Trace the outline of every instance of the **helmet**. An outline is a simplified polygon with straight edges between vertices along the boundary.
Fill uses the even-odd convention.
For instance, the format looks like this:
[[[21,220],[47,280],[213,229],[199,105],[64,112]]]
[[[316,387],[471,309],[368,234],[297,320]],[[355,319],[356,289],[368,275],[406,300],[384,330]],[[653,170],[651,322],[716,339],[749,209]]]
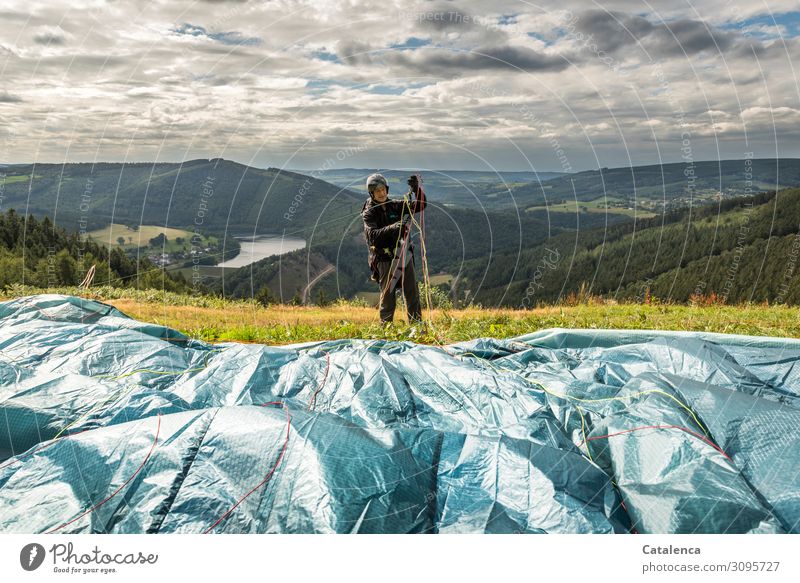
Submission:
[[[366,184],[367,190],[371,196],[376,187],[380,184],[384,185],[388,194],[389,188],[388,182],[382,174],[378,173],[374,173],[368,177]]]

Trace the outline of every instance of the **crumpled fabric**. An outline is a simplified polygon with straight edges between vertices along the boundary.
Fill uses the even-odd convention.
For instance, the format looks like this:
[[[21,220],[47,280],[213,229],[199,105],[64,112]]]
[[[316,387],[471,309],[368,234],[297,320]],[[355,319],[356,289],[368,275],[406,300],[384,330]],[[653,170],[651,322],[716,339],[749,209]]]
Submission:
[[[200,342],[169,328],[136,321],[109,305],[72,296],[38,295],[0,303],[0,532],[17,533],[719,533],[800,532],[800,410],[800,344],[797,340],[685,332],[550,329],[507,339],[484,338],[441,346],[357,339],[309,342],[285,346]]]

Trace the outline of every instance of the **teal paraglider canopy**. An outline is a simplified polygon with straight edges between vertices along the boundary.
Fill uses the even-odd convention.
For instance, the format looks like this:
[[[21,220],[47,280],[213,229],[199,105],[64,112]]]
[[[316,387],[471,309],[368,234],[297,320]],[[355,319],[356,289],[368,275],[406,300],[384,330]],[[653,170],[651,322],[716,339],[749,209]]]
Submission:
[[[800,532],[800,400],[800,344],[797,340],[686,332],[550,329],[508,339],[483,338],[444,346],[352,339],[279,346],[203,343],[168,328],[133,320],[110,305],[70,296],[38,295],[0,303],[0,533],[184,533],[337,532],[408,533],[488,532],[557,533]]]

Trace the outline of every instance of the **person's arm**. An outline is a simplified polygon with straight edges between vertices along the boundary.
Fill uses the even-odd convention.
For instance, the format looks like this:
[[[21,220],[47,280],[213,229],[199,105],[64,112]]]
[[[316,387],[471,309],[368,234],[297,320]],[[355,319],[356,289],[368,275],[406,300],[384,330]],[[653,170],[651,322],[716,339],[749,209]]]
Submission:
[[[387,247],[393,247],[399,236],[399,231],[401,227],[401,222],[396,222],[384,227],[379,227],[375,210],[375,206],[366,209],[362,215],[364,223],[365,235],[369,244],[378,248]]]

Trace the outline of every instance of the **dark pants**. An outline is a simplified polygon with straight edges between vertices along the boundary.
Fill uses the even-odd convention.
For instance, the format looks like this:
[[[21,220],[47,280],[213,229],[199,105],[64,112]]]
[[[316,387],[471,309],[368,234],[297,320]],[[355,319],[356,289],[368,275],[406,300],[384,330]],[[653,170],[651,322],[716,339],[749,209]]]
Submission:
[[[381,295],[379,303],[380,318],[382,322],[392,322],[396,306],[396,290],[401,288],[407,308],[408,320],[421,322],[422,318],[421,313],[420,294],[415,276],[413,259],[408,263],[402,272],[402,267],[396,268],[402,273],[390,291],[388,285],[396,261],[378,261],[377,266],[380,277],[380,282]]]

